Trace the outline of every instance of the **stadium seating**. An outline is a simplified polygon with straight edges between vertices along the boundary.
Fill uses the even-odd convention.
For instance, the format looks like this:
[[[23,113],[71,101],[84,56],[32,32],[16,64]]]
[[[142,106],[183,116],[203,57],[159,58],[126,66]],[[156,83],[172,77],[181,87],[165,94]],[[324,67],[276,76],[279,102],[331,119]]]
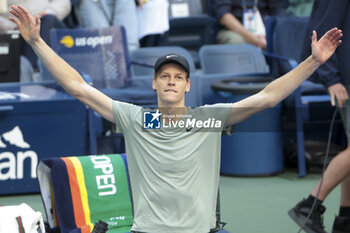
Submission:
[[[266,63],[265,58],[260,49],[252,45],[248,44],[239,45],[225,44],[221,44],[219,45],[205,45],[200,48],[199,55],[203,74],[215,74],[232,73],[230,74],[239,73],[262,73],[269,74],[269,68]]]
[[[159,46],[180,46],[185,48],[190,51],[195,61],[196,67],[200,65],[197,52],[202,45],[214,43],[218,25],[217,19],[207,14],[205,2],[200,0],[169,0],[169,31],[162,36],[160,40]],[[180,5],[181,12],[178,10]]]
[[[157,59],[161,56],[172,53],[180,55],[186,58],[190,66],[190,71],[191,73],[195,73],[196,71],[194,63],[193,58],[190,52],[182,47],[178,46],[159,46],[157,47],[146,47],[137,49],[131,53],[130,57],[132,62],[139,62],[154,65]],[[154,69],[148,67],[135,65],[131,67],[134,76],[154,75]]]
[[[215,97],[211,88],[211,84],[216,81],[233,78],[240,78],[243,76],[255,76],[264,79],[269,76],[269,68],[263,55],[261,49],[249,44],[239,45],[231,45],[217,44],[215,45],[203,45],[199,51],[199,56],[203,74],[200,75],[197,86],[199,94],[199,102],[201,105],[223,101],[226,101],[217,95]]]

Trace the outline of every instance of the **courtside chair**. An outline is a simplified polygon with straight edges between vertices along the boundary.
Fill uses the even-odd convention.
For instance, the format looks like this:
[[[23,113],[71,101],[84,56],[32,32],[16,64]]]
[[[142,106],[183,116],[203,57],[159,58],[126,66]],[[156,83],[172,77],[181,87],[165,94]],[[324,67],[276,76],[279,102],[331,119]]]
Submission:
[[[226,79],[237,76],[255,76],[257,75],[263,78],[269,77],[272,79],[280,76],[295,68],[300,60],[301,50],[304,40],[308,18],[288,17],[269,17],[268,22],[267,38],[269,39],[267,52],[248,44],[244,45],[209,45],[203,46],[199,52],[201,66],[204,74],[199,84],[200,98],[201,103],[210,103],[214,101],[218,101],[218,96],[214,96],[210,86],[212,82]],[[299,176],[302,177],[306,175],[306,168],[304,146],[304,138],[303,121],[308,120],[309,116],[309,104],[314,103],[329,101],[329,97],[326,92],[325,88],[319,84],[315,84],[309,81],[305,81],[293,94],[284,101],[284,103],[295,110],[296,136],[298,155],[298,162]],[[267,62],[269,58],[269,65]]]
[[[125,154],[107,154],[105,155],[76,156],[52,158],[41,160],[37,167],[37,173],[40,190],[46,215],[46,232],[51,233],[59,232],[66,233],[90,233],[98,221],[101,220],[109,224],[109,233],[125,233],[130,231],[133,221],[133,215],[131,191],[129,180],[127,163]],[[106,176],[110,177],[108,183],[100,183],[99,179]]]
[[[206,104],[234,102],[238,101],[261,90],[269,82],[273,80],[264,54],[261,49],[249,44],[242,44],[238,45],[230,44],[217,44],[215,45],[205,45],[200,49],[199,54],[202,69],[203,73],[199,79],[200,97],[202,104]],[[222,143],[221,158],[222,160],[221,173],[227,175],[254,176],[273,175],[283,171],[283,152],[281,132],[280,127],[280,113],[281,109],[279,104],[275,108],[267,109],[236,125],[236,133],[229,137],[222,137]],[[220,84],[220,88],[215,88]]]
[[[214,45],[206,45],[201,47],[199,53],[200,61],[203,73],[204,74],[221,74],[228,73],[232,74],[237,73],[262,73],[269,74],[269,67],[266,62],[265,57],[261,50],[261,49],[249,44],[236,45],[228,44],[216,44]]]
[[[262,53],[261,49],[249,44],[238,45],[220,44],[216,44],[214,45],[205,45],[200,48],[199,53],[199,57],[202,69],[202,73],[198,79],[198,84],[197,84],[199,95],[199,103],[204,104],[213,103],[219,101],[224,101],[224,99],[220,99],[220,96],[214,94],[211,88],[211,84],[216,81],[245,76],[254,76],[263,79],[269,78],[269,67],[266,62],[265,57]]]
[[[51,37],[51,46],[53,50],[79,72],[89,84],[95,87],[113,99],[127,102],[147,107],[155,106],[157,102],[156,94],[152,89],[152,76],[133,77],[131,71],[131,63],[127,46],[126,41],[125,29],[121,26],[112,26],[112,27],[89,29],[85,28],[71,29],[52,29],[50,33]],[[89,124],[90,154],[97,154],[97,138],[103,135],[102,119],[95,111],[89,110]],[[48,74],[47,70],[41,65],[44,75]],[[51,78],[42,78],[46,80]]]

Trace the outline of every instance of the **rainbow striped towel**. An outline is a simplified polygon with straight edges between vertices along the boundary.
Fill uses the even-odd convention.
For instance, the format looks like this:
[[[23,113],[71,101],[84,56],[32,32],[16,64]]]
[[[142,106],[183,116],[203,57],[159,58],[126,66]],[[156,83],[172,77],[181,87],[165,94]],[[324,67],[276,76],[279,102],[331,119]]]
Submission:
[[[128,177],[125,154],[112,154],[106,155],[71,157],[51,158],[40,161],[37,170],[40,189],[43,200],[48,222],[51,229],[60,227],[61,233],[87,233],[92,231],[95,223],[101,220],[109,224],[109,228],[108,233],[120,233],[129,232],[133,221],[131,198]]]

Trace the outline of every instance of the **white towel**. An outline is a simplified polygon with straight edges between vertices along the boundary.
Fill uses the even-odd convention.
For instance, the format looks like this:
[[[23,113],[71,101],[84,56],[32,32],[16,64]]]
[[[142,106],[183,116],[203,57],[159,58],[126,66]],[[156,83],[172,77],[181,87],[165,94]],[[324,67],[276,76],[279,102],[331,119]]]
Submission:
[[[39,233],[38,228],[40,227],[42,233],[45,233],[45,229],[43,221],[42,214],[38,211],[34,211],[31,207],[24,203],[13,206],[0,206],[0,233],[19,233],[19,224],[16,218],[21,217],[23,224],[24,229],[26,233]]]

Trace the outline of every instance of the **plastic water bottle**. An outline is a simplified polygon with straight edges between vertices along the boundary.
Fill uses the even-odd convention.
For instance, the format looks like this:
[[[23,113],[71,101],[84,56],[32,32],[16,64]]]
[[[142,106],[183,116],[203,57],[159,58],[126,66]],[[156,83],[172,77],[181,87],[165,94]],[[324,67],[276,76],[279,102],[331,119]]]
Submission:
[[[106,233],[108,230],[108,225],[107,223],[100,220],[95,224],[95,225],[93,229],[92,233]]]

